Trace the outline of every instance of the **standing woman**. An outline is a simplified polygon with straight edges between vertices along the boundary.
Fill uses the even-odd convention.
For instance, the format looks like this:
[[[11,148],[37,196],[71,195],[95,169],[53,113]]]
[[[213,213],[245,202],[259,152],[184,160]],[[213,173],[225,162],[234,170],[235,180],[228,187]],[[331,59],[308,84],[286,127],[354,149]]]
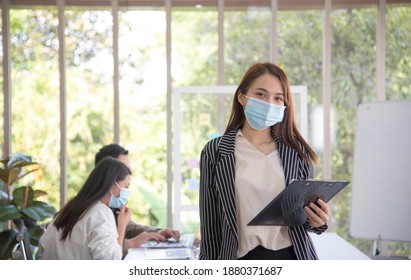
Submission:
[[[131,212],[125,206],[128,199],[128,190],[131,172],[127,166],[119,160],[109,157],[102,160],[93,170],[78,194],[65,205],[62,210],[58,213],[41,238],[39,244],[38,259],[51,259],[86,260],[109,259],[113,260],[122,258],[122,247],[126,227],[130,219]],[[118,229],[112,212],[109,207],[113,207],[120,208],[118,219]]]
[[[307,219],[306,223],[301,226],[246,226],[250,221],[277,195],[294,179],[308,179],[313,177],[313,165],[316,161],[317,156],[300,134],[295,124],[292,100],[288,78],[281,68],[270,62],[254,64],[245,74],[235,93],[230,119],[223,136],[212,140],[205,146],[201,154],[200,167],[200,211],[201,233],[200,259],[318,259],[313,243],[306,231],[313,231],[319,234],[326,230],[329,216],[329,208],[322,200],[318,201],[319,207],[313,203],[304,209]]]

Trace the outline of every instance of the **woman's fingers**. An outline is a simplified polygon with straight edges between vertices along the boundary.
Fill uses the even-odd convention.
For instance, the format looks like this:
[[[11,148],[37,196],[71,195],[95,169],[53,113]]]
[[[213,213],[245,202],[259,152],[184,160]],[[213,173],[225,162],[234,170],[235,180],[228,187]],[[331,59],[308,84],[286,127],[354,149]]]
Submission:
[[[311,225],[311,226],[316,227],[322,226],[328,222],[329,214],[329,209],[327,204],[321,200],[318,200],[318,205],[314,203],[309,203],[309,205],[304,207],[304,210],[308,218]]]

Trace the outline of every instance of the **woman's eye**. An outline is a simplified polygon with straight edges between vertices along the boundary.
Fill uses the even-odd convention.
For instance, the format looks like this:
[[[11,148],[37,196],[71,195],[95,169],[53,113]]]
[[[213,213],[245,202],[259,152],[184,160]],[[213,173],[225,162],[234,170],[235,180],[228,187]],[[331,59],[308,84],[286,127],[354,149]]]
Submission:
[[[257,92],[256,95],[261,97],[265,95],[264,94],[260,92]]]

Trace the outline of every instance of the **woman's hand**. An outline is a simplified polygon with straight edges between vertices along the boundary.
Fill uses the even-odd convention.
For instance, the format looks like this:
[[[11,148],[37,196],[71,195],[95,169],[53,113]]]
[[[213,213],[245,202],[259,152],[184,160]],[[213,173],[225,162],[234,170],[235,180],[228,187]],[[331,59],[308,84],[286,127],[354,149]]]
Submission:
[[[131,213],[130,209],[124,206],[119,209],[117,219],[117,220],[118,242],[120,246],[123,246],[126,229],[127,225],[130,221],[131,217]]]
[[[131,210],[128,208],[124,206],[119,209],[118,214],[117,221],[119,230],[120,229],[124,229],[125,232],[125,230],[127,225],[130,221],[131,217]]]
[[[143,232],[133,238],[126,240],[126,245],[127,249],[130,248],[134,248],[139,247],[145,242],[151,240],[158,242],[165,241],[166,239],[164,236],[156,232]]]
[[[318,198],[317,203],[310,203],[306,206],[304,207],[304,211],[308,218],[309,222],[312,227],[316,227],[316,228],[324,225],[328,223],[330,213],[328,205],[322,200]]]

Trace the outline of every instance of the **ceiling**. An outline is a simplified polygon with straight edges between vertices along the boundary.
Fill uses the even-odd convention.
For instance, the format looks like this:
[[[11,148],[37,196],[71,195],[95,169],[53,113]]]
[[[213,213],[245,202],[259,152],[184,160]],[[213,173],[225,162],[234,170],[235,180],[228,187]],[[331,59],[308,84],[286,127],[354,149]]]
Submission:
[[[277,4],[279,10],[296,9],[314,9],[323,8],[325,0],[276,0]],[[228,9],[232,8],[236,8],[240,9],[248,7],[269,7],[272,0],[224,0],[224,7]],[[216,7],[218,4],[218,0],[199,0],[195,1],[191,0],[170,0],[172,7],[199,8],[197,7]],[[166,1],[154,0],[118,0],[120,7],[164,7]],[[110,7],[112,0],[63,0],[66,6],[100,7],[105,6]],[[379,1],[377,0],[331,0],[333,7],[337,8],[346,7],[357,7],[362,6],[377,5]],[[56,6],[57,0],[10,0],[10,7],[47,6]],[[411,0],[386,0],[387,4],[407,3],[411,6]]]

